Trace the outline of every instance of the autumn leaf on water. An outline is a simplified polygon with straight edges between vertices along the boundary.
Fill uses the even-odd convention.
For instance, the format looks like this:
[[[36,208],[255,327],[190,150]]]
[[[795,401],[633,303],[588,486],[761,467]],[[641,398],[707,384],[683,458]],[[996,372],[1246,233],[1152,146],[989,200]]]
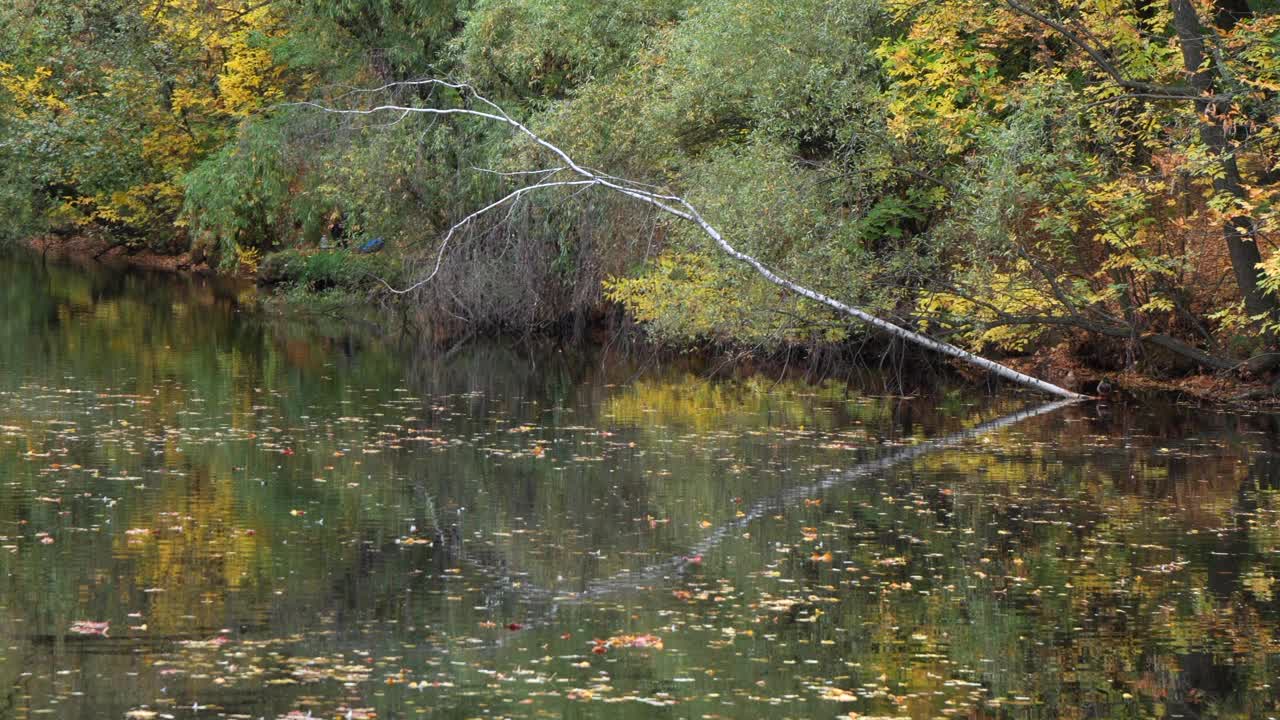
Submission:
[[[652,648],[661,650],[664,647],[663,642],[658,636],[652,635],[640,635],[630,639],[629,646],[637,648]]]
[[[179,642],[179,646],[190,648],[218,648],[232,641],[225,635],[219,635],[205,640],[188,640]]]
[[[839,702],[852,702],[858,699],[855,694],[848,690],[835,687],[828,687],[823,690],[821,699]]]
[[[110,621],[105,621],[101,622],[84,620],[74,621],[70,628],[70,632],[81,635],[102,636],[108,636]]]
[[[663,640],[658,636],[650,634],[635,635],[625,634],[612,636],[604,640],[596,639],[592,641],[593,645],[592,652],[596,654],[604,654],[607,650],[617,648],[634,648],[664,650]]]

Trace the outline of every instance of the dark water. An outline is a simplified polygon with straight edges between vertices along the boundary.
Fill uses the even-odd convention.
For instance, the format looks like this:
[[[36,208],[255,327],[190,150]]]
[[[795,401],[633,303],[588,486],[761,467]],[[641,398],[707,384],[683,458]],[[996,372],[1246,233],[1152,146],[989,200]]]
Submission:
[[[238,290],[189,281],[44,266],[25,256],[0,260],[0,718],[297,717],[909,717],[913,718],[1266,717],[1278,714],[1280,474],[1277,419],[1150,401],[1044,409],[1037,397],[988,398],[956,391],[933,399],[901,399],[831,383],[817,386],[760,377],[718,382],[695,370],[647,370],[598,352],[539,352],[488,344],[433,357],[364,335],[263,317],[237,305]]]

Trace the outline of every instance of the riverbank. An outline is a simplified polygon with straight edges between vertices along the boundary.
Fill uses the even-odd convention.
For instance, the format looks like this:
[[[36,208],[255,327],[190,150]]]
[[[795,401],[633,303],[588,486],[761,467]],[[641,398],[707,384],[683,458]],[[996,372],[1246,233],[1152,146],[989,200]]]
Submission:
[[[1201,373],[1175,378],[1162,378],[1130,370],[1114,373],[1108,373],[1073,362],[1053,365],[1053,375],[1060,378],[1074,376],[1075,382],[1068,383],[1072,389],[1088,394],[1097,395],[1097,386],[1105,380],[1113,387],[1112,393],[1124,393],[1137,396],[1145,396],[1156,394],[1222,405],[1272,406],[1280,403],[1280,387],[1266,382],[1239,378],[1226,373]],[[1021,371],[1030,373],[1045,366],[1034,357],[1010,359],[1005,363]]]
[[[757,374],[819,379],[854,375],[861,367],[882,366],[890,355],[900,374],[919,378],[917,385],[940,381],[944,375],[957,375],[978,386],[988,382],[988,378],[964,364],[921,355],[912,350],[905,355],[861,342],[856,349],[833,346],[796,346],[765,353],[726,343],[703,344],[694,348],[675,349],[639,337],[634,326],[628,328],[605,322],[601,313],[594,327],[579,336],[601,339],[601,343],[614,343],[623,335],[636,353],[647,355],[662,363],[661,357],[703,355],[710,372]],[[1001,362],[1015,369],[1088,395],[1099,395],[1099,385],[1107,380],[1113,392],[1139,396],[1160,394],[1217,404],[1275,405],[1280,403],[1280,386],[1258,379],[1225,372],[1163,376],[1131,370],[1113,371],[1092,366],[1071,350],[1071,343],[1064,342],[1024,356],[1000,358]],[[350,293],[338,300],[331,291],[262,281],[250,268],[243,267],[231,274],[220,272],[189,251],[178,255],[165,255],[145,248],[134,250],[97,236],[40,236],[22,243],[30,250],[50,258],[167,273],[228,277],[260,286],[262,306],[274,312],[320,316],[330,320],[350,311],[353,320],[369,325],[368,307],[356,308]],[[474,331],[437,343],[453,347],[478,337]],[[921,387],[898,387],[896,391],[906,393],[920,392]]]
[[[165,272],[189,272],[195,274],[216,274],[216,270],[210,266],[205,258],[189,251],[177,255],[163,254],[147,248],[130,248],[115,242],[105,236],[89,235],[60,236],[44,235],[27,239],[22,244],[43,256],[76,260],[92,260],[109,265],[113,264]]]

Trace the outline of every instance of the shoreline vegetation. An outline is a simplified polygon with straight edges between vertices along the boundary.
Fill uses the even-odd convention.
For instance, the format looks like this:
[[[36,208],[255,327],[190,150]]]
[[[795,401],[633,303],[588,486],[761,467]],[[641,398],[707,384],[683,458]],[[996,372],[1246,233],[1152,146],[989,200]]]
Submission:
[[[661,358],[688,360],[691,353],[701,359],[702,373],[801,378],[810,383],[857,373],[857,369],[891,370],[893,390],[911,395],[951,379],[979,386],[990,378],[961,362],[941,360],[920,348],[890,346],[887,337],[853,347],[849,343],[763,349],[723,343],[673,347],[653,340],[619,311],[597,314],[585,328],[566,323],[540,333],[544,339],[631,347],[631,352]],[[193,263],[190,254],[164,255],[146,249],[132,253],[102,237],[31,237],[22,245],[50,260],[94,263],[149,272],[226,277],[257,286],[260,304],[283,312],[348,317],[355,306],[364,314],[366,296],[342,293],[317,306],[318,294],[304,287],[281,288],[282,280],[267,281],[243,267],[232,273],[220,272],[204,263]],[[1107,380],[1114,386],[1113,394],[1134,396],[1161,395],[1217,404],[1272,405],[1276,400],[1276,389],[1264,382],[1247,381],[1225,373],[1202,373],[1169,380],[1132,371],[1109,373],[1084,365],[1062,345],[1029,355],[1000,359],[1018,371],[1054,379],[1086,394],[1096,392],[1098,383]],[[429,341],[440,353],[449,354],[482,336],[472,329],[457,337],[435,338]],[[383,321],[395,322],[396,314],[383,307]],[[371,327],[388,327],[370,322],[366,313],[359,321]]]
[[[1170,0],[1142,6],[1000,0],[906,0],[724,4],[682,0],[640,0],[567,6],[542,0],[414,1],[310,0],[218,6],[184,0],[96,0],[69,6],[19,3],[0,10],[0,239],[141,267],[253,277],[284,302],[335,312],[347,304],[386,313],[443,344],[486,333],[586,335],[625,326],[664,348],[726,348],[760,357],[855,355],[891,342],[838,312],[849,307],[1075,391],[1093,394],[1104,379],[1124,388],[1173,390],[1202,398],[1264,400],[1280,387],[1280,255],[1271,250],[1280,209],[1280,13],[1272,2]],[[640,194],[697,206],[696,223],[661,206],[634,202]],[[811,293],[786,292],[738,261],[743,256]],[[614,175],[643,180],[629,193],[591,192]],[[470,86],[422,79],[465,78]]]

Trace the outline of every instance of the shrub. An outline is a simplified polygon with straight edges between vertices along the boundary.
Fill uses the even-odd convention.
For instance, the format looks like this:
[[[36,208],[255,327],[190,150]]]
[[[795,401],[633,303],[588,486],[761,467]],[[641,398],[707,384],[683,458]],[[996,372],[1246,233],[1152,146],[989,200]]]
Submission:
[[[364,255],[345,250],[306,252],[291,249],[270,254],[261,260],[258,271],[258,279],[261,284],[274,286],[281,285],[317,292],[334,289],[350,292],[368,291],[379,285],[378,278],[393,284],[397,282],[400,274],[398,260],[387,255]]]

